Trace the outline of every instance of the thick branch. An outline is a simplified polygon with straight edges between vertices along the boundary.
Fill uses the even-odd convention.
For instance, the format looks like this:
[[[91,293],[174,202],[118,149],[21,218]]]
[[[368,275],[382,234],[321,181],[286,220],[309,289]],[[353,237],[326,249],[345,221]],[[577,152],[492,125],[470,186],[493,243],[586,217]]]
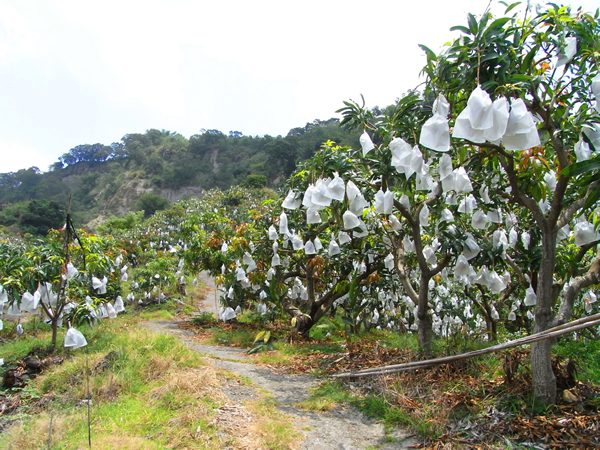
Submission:
[[[575,299],[578,297],[582,290],[590,286],[595,285],[600,283],[600,249],[599,249],[589,269],[585,275],[572,279],[565,291],[564,298],[560,306],[559,311],[554,321],[554,325],[558,325],[566,322],[572,316]]]

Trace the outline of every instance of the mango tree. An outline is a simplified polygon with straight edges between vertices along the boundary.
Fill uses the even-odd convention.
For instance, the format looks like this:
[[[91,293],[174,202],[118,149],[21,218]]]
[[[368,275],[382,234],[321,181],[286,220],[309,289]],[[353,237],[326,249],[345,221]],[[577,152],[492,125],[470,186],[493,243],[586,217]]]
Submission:
[[[537,298],[534,331],[539,332],[569,318],[573,303],[582,288],[598,281],[598,264],[593,264],[586,282],[568,284],[572,277],[594,257],[599,237],[588,220],[595,212],[599,195],[593,171],[581,173],[568,168],[577,161],[595,160],[600,142],[600,119],[597,102],[600,95],[600,78],[598,74],[600,31],[598,12],[593,16],[580,10],[572,14],[570,8],[553,6],[534,15],[528,12],[522,20],[516,15],[494,20],[488,12],[479,19],[469,14],[468,26],[453,27],[463,34],[438,55],[424,46],[428,60],[424,71],[428,76],[426,94],[435,96],[448,106],[438,110],[429,123],[430,130],[421,134],[421,142],[433,149],[460,158],[469,173],[478,170],[479,176],[495,182],[489,188],[507,213],[516,210],[526,211],[534,225],[531,244],[539,253],[539,259],[521,271],[531,273],[531,284]],[[545,340],[532,345],[533,388],[537,404],[544,405],[555,402],[556,382],[550,362],[551,341]],[[563,247],[558,242],[573,229],[575,242],[582,250],[570,259],[576,270],[569,272],[556,265]],[[447,124],[453,125],[451,140]]]

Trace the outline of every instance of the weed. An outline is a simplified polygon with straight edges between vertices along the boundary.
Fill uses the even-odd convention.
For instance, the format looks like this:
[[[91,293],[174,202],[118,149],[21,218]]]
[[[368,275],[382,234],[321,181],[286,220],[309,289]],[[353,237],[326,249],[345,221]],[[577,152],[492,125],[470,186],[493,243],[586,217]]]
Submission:
[[[210,312],[206,311],[202,312],[198,315],[191,318],[190,322],[195,325],[198,325],[203,326],[209,324],[213,324],[217,323],[217,320],[214,314]]]

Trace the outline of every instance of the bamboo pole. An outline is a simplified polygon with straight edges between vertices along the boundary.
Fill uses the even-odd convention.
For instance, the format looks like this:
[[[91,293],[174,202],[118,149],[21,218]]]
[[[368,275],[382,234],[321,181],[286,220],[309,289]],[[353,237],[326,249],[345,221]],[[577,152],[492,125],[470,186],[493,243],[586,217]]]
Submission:
[[[538,333],[484,349],[469,352],[457,355],[426,360],[361,370],[355,372],[333,375],[332,378],[353,378],[371,375],[380,375],[394,373],[409,370],[413,370],[456,361],[470,358],[522,345],[530,344],[542,340],[552,338],[596,325],[600,325],[600,314],[596,314],[554,327]]]

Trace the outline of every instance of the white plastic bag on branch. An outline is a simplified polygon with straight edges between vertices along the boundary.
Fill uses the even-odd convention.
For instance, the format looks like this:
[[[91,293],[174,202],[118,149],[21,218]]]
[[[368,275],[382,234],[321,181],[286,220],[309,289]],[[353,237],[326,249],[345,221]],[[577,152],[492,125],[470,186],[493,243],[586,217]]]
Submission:
[[[589,146],[590,145],[581,138],[574,146],[574,151],[577,158],[577,162],[581,162],[589,160],[591,155],[592,151]]]
[[[392,154],[392,159],[391,163],[396,169],[400,174],[405,174],[408,167],[409,167],[412,156],[413,150],[411,146],[401,138],[394,138],[389,145],[390,150]]]
[[[330,205],[332,200],[327,194],[327,187],[330,180],[318,179],[315,185],[311,185],[307,190],[304,197],[303,201],[303,205],[308,208],[314,208],[318,210],[324,209]],[[308,200],[306,204],[304,200]]]
[[[92,284],[93,288],[97,290],[99,295],[100,294],[104,294],[106,293],[106,289],[107,279],[105,275],[102,280],[100,280],[96,277],[92,277]]]
[[[537,296],[533,288],[531,286],[526,289],[526,294],[525,298],[524,303],[527,306],[532,306],[536,305],[537,301]]]
[[[521,241],[525,249],[529,249],[530,243],[530,235],[527,231],[523,231],[521,235]]]
[[[544,180],[546,183],[550,191],[554,192],[557,183],[556,174],[553,170],[550,170],[549,172],[544,175]]]
[[[429,209],[428,207],[425,203],[419,213],[419,222],[421,226],[428,226],[429,224]]]
[[[489,221],[489,222],[494,223],[500,224],[503,222],[502,218],[502,214],[500,209],[493,209],[489,211],[488,210],[487,217]]]
[[[21,296],[21,301],[20,310],[23,312],[27,312],[34,313],[37,311],[39,304],[39,297],[36,298],[35,296],[28,292],[26,292]]]
[[[319,238],[317,237],[316,236],[313,242],[315,247],[316,252],[319,252],[323,247],[323,246]]]
[[[394,258],[392,252],[385,257],[384,262],[385,268],[389,270],[393,270],[394,268]]]
[[[69,328],[66,333],[64,340],[64,347],[74,349],[80,348],[86,346],[87,342],[83,334],[79,331],[74,328]]]
[[[462,254],[467,260],[471,260],[479,254],[480,248],[473,236],[469,233],[467,234],[467,238],[463,244],[463,249]]]
[[[506,285],[499,275],[494,271],[493,270],[490,274],[489,287],[491,291],[493,294],[497,294],[502,291],[506,288]]]
[[[2,287],[4,286],[0,285],[0,310],[2,309],[5,303],[7,303],[8,299],[8,296],[6,290]]]
[[[492,107],[493,125],[491,128],[484,130],[484,137],[487,141],[495,143],[499,141],[506,132],[509,116],[509,107],[507,99],[504,97],[500,97],[493,102]]]
[[[398,218],[394,215],[393,214],[389,216],[390,223],[393,230],[396,231],[400,231],[402,227],[401,223]]]
[[[441,93],[434,103],[433,108],[434,115],[424,123],[421,131],[419,143],[424,146],[431,149],[442,152],[447,152],[450,148],[450,138],[449,127],[447,117],[449,109],[449,104],[446,98]]]
[[[359,227],[359,231],[354,230],[353,232],[353,236],[357,238],[365,237],[369,235],[369,233],[366,227],[366,226],[362,220],[358,219],[360,220]]]
[[[334,239],[332,239],[329,244],[328,253],[329,257],[334,256],[341,253],[340,247]]]
[[[452,135],[455,138],[460,138],[468,140],[475,143],[485,143],[484,130],[492,127],[493,123],[492,101],[487,93],[478,86],[471,94],[467,102],[467,106],[459,115],[456,119],[454,129]]]
[[[593,94],[596,98],[597,103],[600,99],[600,72],[599,74],[595,76],[592,80],[591,86]]]
[[[453,172],[451,172],[442,178],[440,180],[442,184],[442,190],[445,194],[446,192],[458,190],[456,188],[456,174]]]
[[[528,110],[522,98],[512,99],[510,113],[506,131],[502,139],[504,146],[507,150],[525,150],[540,145],[540,140],[536,125],[532,115]]]
[[[114,303],[114,308],[117,313],[126,311],[125,310],[123,300],[121,296],[117,296]]]
[[[274,225],[271,225],[268,230],[268,235],[270,240],[277,240],[278,238],[278,234],[276,229]]]
[[[290,190],[287,195],[282,204],[282,207],[287,209],[294,210],[299,208],[302,203],[302,201],[300,198],[296,198],[297,194],[292,190]]]
[[[343,215],[343,219],[344,229],[349,230],[354,228],[360,225],[360,221],[356,215],[352,212],[352,211],[349,210],[345,211]]]
[[[465,256],[461,254],[458,257],[454,269],[454,276],[457,277],[469,276],[474,272],[468,261]]]
[[[592,312],[593,308],[592,304],[597,302],[597,298],[596,294],[592,291],[589,291],[584,295],[583,299],[584,307],[587,313],[589,314]]]
[[[234,319],[237,315],[235,311],[230,307],[224,308],[219,317],[221,320],[225,322],[229,320]]]
[[[341,179],[336,171],[334,177],[328,184],[326,190],[326,194],[330,199],[334,200],[343,201],[345,196],[345,184],[342,178]]]
[[[582,129],[583,133],[588,137],[597,152],[600,150],[600,123],[593,123],[595,124],[585,125]]]
[[[596,241],[600,239],[600,235],[597,230],[595,230],[593,225],[586,220],[585,218],[581,218],[574,228],[575,242],[577,246],[582,246]]]
[[[292,246],[294,250],[300,250],[304,248],[304,244],[302,239],[299,235],[295,234],[291,237]]]
[[[311,240],[309,240],[305,243],[304,248],[305,254],[309,255],[313,255],[316,254],[316,250],[314,244]]]
[[[565,37],[565,45],[560,50],[558,55],[558,59],[555,67],[559,67],[566,64],[571,61],[577,52],[577,41],[575,37]]]
[[[290,234],[288,228],[288,221],[287,216],[283,211],[280,216],[279,232],[284,235],[288,235]]]
[[[559,242],[569,237],[570,233],[570,229],[569,224],[566,224],[566,225],[559,229],[557,235],[557,242]]]
[[[480,229],[484,229],[488,226],[489,220],[488,216],[482,211],[478,209],[473,215],[472,218],[471,225],[475,228]]]
[[[352,180],[349,180],[346,186],[346,194],[349,202],[352,202],[356,196],[361,195],[361,192]]]
[[[351,238],[349,234],[343,231],[339,231],[338,234],[337,240],[341,246],[349,242],[351,242]]]
[[[453,171],[454,173],[454,182],[455,186],[454,188],[457,194],[465,194],[470,192],[473,190],[472,185],[464,167],[459,167]]]
[[[372,141],[370,137],[365,130],[362,135],[360,137],[360,144],[362,148],[362,151],[363,157],[367,155],[371,150],[375,148]]]
[[[275,253],[272,258],[271,262],[271,266],[274,267],[281,265],[281,263],[279,255],[276,253]]]
[[[436,265],[437,263],[437,259],[435,255],[435,251],[433,247],[430,245],[426,245],[423,249],[423,255],[426,261],[429,265]]]
[[[429,167],[427,164],[423,164],[420,171],[417,172],[415,189],[422,191],[433,191],[437,184],[429,173]]]
[[[107,313],[109,318],[112,319],[116,318],[117,317],[117,313],[114,307],[111,303],[107,303],[106,306]]]
[[[69,280],[74,278],[79,273],[77,269],[75,268],[71,262],[69,262],[66,267],[66,279]]]
[[[369,204],[363,196],[364,195],[360,194],[354,197],[354,198],[350,203],[349,208],[354,214],[358,215],[362,215],[364,211],[368,206],[369,208]]]
[[[415,251],[414,242],[407,236],[409,235],[405,235],[403,239],[403,242],[404,250],[406,253],[410,253]]]
[[[307,224],[317,224],[322,222],[321,216],[320,215],[317,209],[312,208],[308,208],[306,214],[306,218]]]
[[[450,223],[454,222],[454,217],[452,213],[449,209],[445,208],[442,212],[441,215],[440,222],[446,222]]]

